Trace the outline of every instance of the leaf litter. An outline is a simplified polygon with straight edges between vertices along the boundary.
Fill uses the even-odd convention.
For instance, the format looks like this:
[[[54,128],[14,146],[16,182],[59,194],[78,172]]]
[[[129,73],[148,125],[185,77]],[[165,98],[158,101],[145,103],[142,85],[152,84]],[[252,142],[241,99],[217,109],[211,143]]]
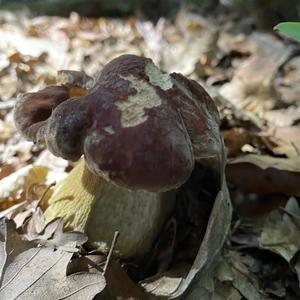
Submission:
[[[283,298],[296,299],[300,297],[299,278],[300,271],[299,244],[299,159],[299,79],[300,67],[297,46],[269,33],[252,32],[249,36],[237,27],[233,30],[230,23],[226,25],[183,10],[172,23],[162,19],[156,24],[135,19],[87,19],[73,12],[69,18],[50,17],[18,18],[14,15],[4,15],[1,28],[0,55],[0,217],[0,268],[1,280],[0,297],[4,299],[30,299],[30,297],[50,299],[91,299],[95,296],[110,299],[122,298],[147,299],[152,295],[169,298],[185,295],[185,299],[266,299]],[[217,102],[221,117],[221,128],[229,157],[226,175],[234,210],[230,233],[220,255],[219,246],[226,237],[219,234],[230,221],[230,210],[227,206],[228,197],[226,186],[214,191],[216,200],[208,204],[194,202],[188,186],[186,210],[190,220],[196,220],[192,226],[180,214],[163,231],[157,246],[146,262],[146,269],[131,262],[122,262],[113,256],[104,277],[102,272],[107,255],[97,251],[81,233],[64,231],[62,221],[58,218],[46,225],[43,214],[49,195],[42,196],[52,182],[64,177],[72,169],[72,164],[54,157],[45,150],[37,148],[19,136],[12,121],[12,109],[19,93],[33,91],[55,82],[56,72],[61,69],[83,70],[92,77],[98,76],[99,67],[111,59],[125,53],[149,56],[166,71],[177,71],[189,76],[204,85]],[[202,210],[212,214],[209,218],[197,213]],[[209,224],[197,223],[198,218]],[[190,235],[195,239],[183,238]]]
[[[77,273],[66,276],[66,269],[68,264],[72,257],[73,253],[57,249],[55,252],[54,249],[38,246],[23,240],[20,237],[15,231],[13,223],[9,222],[7,225],[5,219],[0,219],[4,228],[4,233],[5,239],[0,241],[4,246],[8,257],[2,254],[1,261],[5,262],[1,277],[0,295],[2,299],[26,299],[30,298],[61,299],[83,299],[87,297],[92,297],[105,288],[105,279],[101,273]],[[76,244],[72,242],[68,246],[73,246]]]

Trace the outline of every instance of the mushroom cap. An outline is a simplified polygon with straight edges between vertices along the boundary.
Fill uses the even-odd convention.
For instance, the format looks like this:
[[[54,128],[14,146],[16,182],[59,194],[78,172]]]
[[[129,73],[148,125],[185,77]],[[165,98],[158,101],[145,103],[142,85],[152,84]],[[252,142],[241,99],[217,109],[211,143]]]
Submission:
[[[219,119],[216,107],[212,100],[202,87],[196,82],[176,73],[164,74],[149,59],[132,55],[123,55],[105,65],[99,77],[85,95],[70,99],[70,86],[65,81],[63,85],[48,87],[38,92],[23,95],[15,108],[15,120],[17,128],[28,138],[39,144],[45,144],[52,153],[69,160],[78,160],[83,153],[88,167],[93,173],[124,187],[131,189],[141,189],[155,192],[171,190],[179,187],[189,178],[194,166],[194,161],[202,158],[213,157],[220,155]]]

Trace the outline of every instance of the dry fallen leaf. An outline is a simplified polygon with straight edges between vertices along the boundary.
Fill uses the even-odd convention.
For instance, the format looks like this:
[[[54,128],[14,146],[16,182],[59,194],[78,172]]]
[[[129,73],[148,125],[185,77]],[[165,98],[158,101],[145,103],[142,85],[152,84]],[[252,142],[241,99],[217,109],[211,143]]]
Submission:
[[[28,164],[42,165],[50,169],[40,182],[47,185],[65,176],[68,163],[34,147],[16,134],[12,118],[12,108],[16,102],[16,93],[41,89],[45,83],[53,84],[57,68],[83,70],[93,76],[101,72],[101,67],[108,61],[121,54],[128,53],[150,56],[169,70],[176,70],[189,74],[196,80],[206,80],[210,90],[220,91],[227,99],[222,98],[218,93],[211,93],[220,105],[223,129],[226,130],[230,156],[237,158],[228,165],[227,176],[240,190],[239,197],[248,203],[253,197],[253,193],[261,193],[258,198],[274,204],[277,200],[282,205],[287,197],[281,193],[292,196],[300,194],[298,158],[300,153],[299,132],[299,53],[291,58],[292,45],[269,33],[247,34],[252,24],[251,15],[243,19],[240,24],[234,19],[228,20],[228,16],[216,13],[222,20],[209,19],[183,10],[173,23],[161,20],[156,26],[150,22],[102,18],[98,19],[83,18],[73,12],[69,18],[52,17],[18,18],[12,14],[8,17],[0,16],[0,151],[2,163],[0,177],[5,178]],[[223,255],[223,278],[214,282],[214,266],[230,223],[230,206],[224,185],[218,196],[202,243],[195,261],[187,277],[185,272],[173,277],[168,276],[174,269],[144,281],[146,289],[153,294],[169,296],[181,296],[185,299],[218,300],[257,297],[257,281],[243,266],[244,260],[234,253]],[[22,183],[14,185],[13,180],[3,187],[0,180],[0,194],[7,192],[0,206],[0,215],[13,219],[26,238],[50,247],[44,248],[10,282],[18,288],[16,282],[29,266],[47,250],[49,256],[58,251],[55,255],[59,258],[59,253],[77,251],[71,241],[78,240],[81,244],[86,240],[75,233],[64,233],[61,229],[61,222],[58,218],[45,226],[43,215],[36,197],[25,196],[28,185],[24,177]],[[107,279],[113,281],[108,295],[145,299],[135,289],[134,283],[128,281],[127,276],[118,265],[116,271],[108,268]],[[274,284],[266,287],[269,299],[289,297],[288,293],[295,285],[285,273],[279,272],[285,278],[279,283],[274,278]],[[0,223],[0,275],[6,252],[6,233]],[[258,249],[257,238],[249,234],[243,237],[249,242],[240,246]],[[236,157],[242,152],[286,156],[292,160],[268,156]],[[52,269],[61,268],[55,264],[53,268],[45,271],[45,276],[31,285],[39,292],[38,283],[44,284]],[[267,276],[273,279],[273,270],[281,263],[275,262],[270,266],[260,262],[260,268],[268,269]],[[34,244],[28,248],[17,250],[17,259],[24,262],[21,258],[35,248]],[[162,264],[169,266],[174,252],[173,248],[162,259]],[[270,230],[281,226],[282,220],[275,217],[275,225]],[[189,221],[200,220],[192,208],[192,217]],[[77,252],[73,256],[79,260],[86,258]],[[296,263],[295,268],[300,278],[300,263]],[[21,288],[25,288],[26,281],[17,282]],[[74,89],[72,95],[85,91]],[[28,299],[28,289],[21,295]],[[280,229],[290,238],[290,232]],[[81,297],[76,292],[70,298]],[[195,256],[199,246],[192,249]],[[44,298],[45,294],[39,294],[36,298]],[[64,263],[67,259],[63,254],[61,259]],[[227,105],[232,100],[236,105]],[[64,289],[56,285],[54,289]],[[296,254],[290,263],[297,259]],[[287,250],[278,249],[283,253]],[[274,137],[276,145],[272,143]]]
[[[18,196],[21,192],[26,191],[33,185],[42,182],[46,177],[48,171],[46,167],[38,166],[27,165],[26,167],[20,169],[6,177],[0,180],[0,203],[5,201],[9,198],[14,198]]]
[[[296,199],[292,197],[290,198],[285,207],[283,214],[283,216],[277,212],[272,213],[267,219],[264,225],[259,241],[262,248],[269,250],[278,254],[284,258],[289,264],[295,255],[300,249],[300,238],[299,240],[300,232],[300,212],[299,205]]]
[[[264,155],[244,155],[246,156],[242,156],[229,160],[229,164],[234,165],[232,164],[243,163],[248,163],[253,164],[264,170],[269,168],[273,168],[279,170],[293,172],[299,172],[300,170],[300,157],[290,158],[291,159],[283,158],[278,158],[270,156]]]
[[[234,157],[244,152],[245,145],[252,147],[252,152],[258,152],[265,149],[272,150],[277,146],[274,139],[269,135],[260,131],[248,130],[244,128],[238,127],[234,127],[228,130],[224,130],[222,133],[227,150],[227,157]]]
[[[280,77],[276,79],[275,84],[275,88],[281,96],[281,100],[285,103],[290,104],[295,104],[300,101],[299,97],[300,87],[299,83],[300,81],[300,57],[296,56],[291,59],[283,68],[282,73]]]
[[[231,159],[230,158],[229,163],[226,168],[227,177],[229,182],[244,193],[268,194],[281,193],[291,196],[300,196],[300,190],[299,182],[300,178],[300,157],[288,158],[279,158],[263,155],[258,155],[250,154]]]
[[[87,240],[87,236],[80,232],[70,231],[65,232],[63,231],[63,227],[64,225],[62,220],[58,219],[58,223],[55,229],[53,236],[49,239],[45,239],[49,233],[49,232],[54,225],[52,222],[48,223],[44,229],[43,230],[44,233],[47,233],[47,235],[41,236],[36,239],[39,243],[48,247],[51,247],[55,249],[61,249],[66,251],[75,252],[77,251],[76,246],[84,244]],[[70,246],[70,244],[75,245],[75,246]]]
[[[108,268],[105,274],[106,283],[107,283],[106,287],[102,293],[101,292],[101,297],[104,297],[104,299],[121,299],[144,300],[148,300],[152,299],[150,295],[145,292],[140,286],[136,284],[130,279],[126,273],[116,261],[110,261]]]
[[[180,17],[180,15],[177,19],[179,29],[184,31],[185,33],[180,41],[170,43],[163,48],[161,65],[163,69],[169,72],[179,72],[185,75],[190,75],[195,71],[196,65],[199,61],[203,64],[210,64],[216,54],[218,36],[218,32],[214,24],[203,18],[195,14],[187,14]],[[198,23],[196,31],[187,29],[191,23]]]
[[[251,37],[256,46],[256,51],[241,64],[237,67],[232,81],[222,86],[220,90],[221,95],[235,104],[239,108],[262,113],[264,110],[272,108],[275,104],[275,100],[272,94],[272,82],[280,66],[285,63],[292,53],[292,48],[287,46],[282,42],[270,35],[261,33],[254,33]]]
[[[179,264],[179,265],[166,272],[154,276],[146,279],[141,284],[149,294],[164,296],[166,297],[175,292],[178,288],[184,279],[187,275],[191,266],[188,264]]]
[[[285,155],[288,157],[294,157],[299,156],[300,152],[300,126],[295,126],[291,127],[277,128],[273,135],[276,140],[277,146],[271,150],[276,154],[279,155]]]
[[[2,273],[2,278],[0,290],[0,298],[9,300],[18,299],[91,299],[105,288],[106,283],[104,277],[99,273],[86,273],[82,272],[66,276],[66,269],[69,262],[72,257],[73,253],[44,247],[36,247],[33,243],[22,241],[20,237],[16,232],[11,221],[7,224],[2,218],[1,222],[4,234],[0,242],[0,250],[5,246],[5,251],[1,251],[0,262],[6,262]],[[74,242],[68,245],[74,245]]]
[[[223,283],[227,282],[237,290],[238,290],[240,294],[244,297],[249,300],[261,300],[262,296],[260,292],[258,282],[254,276],[248,270],[246,266],[242,263],[238,253],[233,251],[226,250],[217,267],[216,277],[219,281]],[[234,296],[237,297],[237,295]]]

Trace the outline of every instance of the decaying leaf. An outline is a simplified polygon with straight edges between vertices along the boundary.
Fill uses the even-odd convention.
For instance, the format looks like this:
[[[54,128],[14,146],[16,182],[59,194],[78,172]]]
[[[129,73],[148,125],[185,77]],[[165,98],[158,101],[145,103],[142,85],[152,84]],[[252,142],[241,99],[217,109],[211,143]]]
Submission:
[[[67,175],[65,171],[57,169],[53,171],[46,167],[29,165],[21,169],[0,180],[0,185],[2,188],[0,195],[2,192],[2,198],[0,198],[0,202],[2,210],[0,213],[0,217],[6,217],[10,219],[13,219],[16,224],[17,228],[23,226],[30,216],[35,215],[30,222],[29,225],[32,225],[34,221],[41,221],[41,218],[36,219],[38,213],[43,214],[38,206],[43,207],[52,193],[51,187],[53,187],[55,180],[59,180]],[[45,227],[45,223],[41,223],[40,228]],[[37,226],[36,223],[32,228]]]
[[[270,124],[276,128],[282,128],[291,126],[296,125],[299,120],[300,116],[300,108],[298,107],[289,106],[289,107],[281,109],[278,109],[266,111],[261,114],[261,117],[268,121]]]
[[[62,250],[55,250],[51,248],[41,247],[36,247],[33,243],[22,241],[16,232],[12,223],[5,225],[6,236],[5,243],[5,251],[2,255],[0,261],[5,261],[0,290],[0,295],[1,299],[42,299],[91,299],[105,288],[105,278],[99,273],[75,273],[66,277],[66,268],[73,254]],[[74,242],[68,245],[74,245]]]
[[[292,48],[288,47],[272,36],[260,33],[261,34],[256,33],[251,36],[256,46],[256,51],[235,70],[235,74],[232,81],[222,86],[220,94],[241,108],[258,112],[264,111],[267,108],[271,109],[274,105],[274,101],[272,98],[272,82],[279,68],[290,56],[292,52]]]
[[[175,292],[178,288],[184,279],[187,275],[191,266],[188,264],[179,264],[178,266],[174,267],[169,271],[154,276],[143,281],[141,284],[145,289],[149,293],[154,294],[152,295],[168,296]]]
[[[299,206],[296,199],[292,197],[287,203],[282,217],[278,212],[276,212],[270,214],[265,223],[259,241],[262,248],[267,249],[276,253],[283,257],[287,262],[291,262],[292,259],[299,250],[300,248],[300,241],[299,237],[300,233],[300,211]]]
[[[283,102],[289,104],[296,104],[300,101],[299,97],[300,87],[299,81],[300,77],[300,58],[297,56],[288,61],[284,66],[280,77],[276,78],[274,87],[279,94]]]
[[[79,232],[71,231],[73,232],[64,232],[63,229],[63,225],[64,227],[63,221],[59,218],[58,224],[54,224],[51,222],[47,224],[43,231],[45,235],[46,232],[48,234],[43,236],[44,240],[40,237],[38,239],[39,243],[40,243],[48,247],[51,247],[55,249],[61,249],[66,251],[75,252],[77,251],[75,247],[69,245],[74,245],[76,246],[84,244],[87,240],[87,238],[83,233]],[[51,239],[45,239],[47,235],[49,235],[51,229],[56,226],[53,236]]]
[[[296,196],[300,195],[300,189],[299,185],[300,175],[300,157],[288,158],[276,158],[271,156],[250,154],[242,156],[229,160],[226,170],[229,182],[235,185],[237,188],[246,193],[268,194],[273,193],[283,193],[290,196]]]
[[[220,282],[224,283],[226,282],[231,284],[231,286],[235,288],[242,295],[249,300],[262,300],[263,296],[260,291],[258,282],[256,278],[249,271],[245,265],[241,261],[238,253],[233,251],[226,251],[223,256],[220,263],[218,264],[216,273],[216,277]],[[234,297],[238,298],[238,294],[233,293]]]
[[[27,191],[33,184],[42,182],[45,178],[48,172],[47,168],[40,166],[35,166],[29,165],[15,172],[4,178],[0,182],[0,203],[6,200],[10,197],[17,197],[21,191]]]
[[[183,10],[172,24],[162,19],[156,24],[134,19],[87,19],[73,13],[69,18],[52,17],[18,18],[13,14],[0,17],[0,152],[1,156],[0,189],[0,218],[5,216],[16,223],[18,229],[29,242],[22,241],[9,222],[7,231],[3,218],[0,224],[0,273],[4,277],[0,293],[0,299],[11,299],[20,294],[20,299],[43,298],[89,299],[105,287],[104,279],[96,267],[105,260],[105,256],[97,255],[96,265],[87,263],[90,257],[82,254],[74,244],[81,245],[87,240],[83,235],[72,232],[63,232],[61,220],[56,219],[46,225],[38,192],[33,196],[26,192],[38,184],[47,185],[64,177],[69,163],[32,146],[17,134],[12,118],[12,107],[16,104],[16,94],[41,89],[46,84],[54,84],[56,69],[83,70],[95,78],[100,74],[102,66],[116,56],[129,53],[151,57],[167,71],[178,71],[207,84],[209,92],[219,105],[224,135],[231,159],[226,170],[232,193],[237,192],[239,200],[249,203],[254,200],[283,206],[288,196],[300,196],[300,169],[299,92],[300,66],[299,53],[293,52],[294,46],[272,34],[253,32],[251,17],[243,18],[240,25],[235,20],[213,20]],[[211,300],[264,299],[264,295],[259,291],[258,283],[262,278],[264,291],[269,295],[268,299],[281,298],[293,299],[288,293],[293,289],[300,296],[296,273],[300,279],[299,246],[299,211],[297,200],[292,198],[283,210],[283,214],[274,213],[268,217],[262,229],[250,223],[251,230],[236,235],[235,230],[244,219],[235,220],[232,226],[234,235],[229,242],[234,250],[225,249],[219,263],[220,249],[225,240],[231,220],[231,208],[225,182],[223,182],[213,208],[205,234],[195,261],[185,259],[183,272],[176,272],[178,264],[170,263],[176,250],[176,243],[169,244],[158,254],[165,269],[171,265],[170,270],[143,280],[141,284],[152,297]],[[144,299],[148,297],[137,283],[132,282],[119,264],[112,260],[106,274],[107,285],[99,299],[125,298]],[[60,83],[74,82],[78,88],[71,91],[71,97],[85,93],[85,88],[93,85],[88,75],[81,83],[74,73],[62,72],[60,76]],[[189,222],[200,222],[195,207],[191,205]],[[249,248],[262,255],[261,260],[247,257]],[[187,257],[195,259],[201,238],[195,248],[189,249]],[[67,264],[76,266],[75,271],[65,273]],[[243,153],[251,153],[255,155],[238,156]],[[175,236],[177,228],[175,224],[173,230]],[[38,243],[42,246],[38,249],[34,243]],[[90,272],[81,274],[77,271]],[[249,216],[249,205],[246,209]]]
[[[140,286],[136,284],[130,279],[126,273],[121,267],[118,262],[114,261],[110,261],[108,268],[105,274],[106,283],[107,283],[106,287],[99,297],[99,300],[105,299],[123,299],[144,300],[148,300],[152,299],[150,295],[145,292]]]
[[[298,126],[293,126],[291,127],[277,128],[274,134],[274,138],[278,139],[276,140],[277,146],[271,150],[276,154],[279,155],[285,155],[288,157],[295,157],[299,156],[300,150],[300,127]]]
[[[245,147],[248,146],[248,149],[246,148],[249,152],[249,147],[252,147],[252,151],[256,153],[262,149],[268,149],[272,150],[277,145],[271,136],[271,135],[259,131],[249,130],[239,127],[235,127],[231,129],[223,131],[222,134],[228,151],[227,152],[228,157],[235,157],[239,154],[242,154],[245,150]]]
[[[19,213],[23,211],[23,210],[26,206],[27,205],[27,201],[25,200],[12,206],[6,209],[1,211],[0,214],[0,218],[4,218],[5,217],[9,219],[11,219],[13,216],[14,215]]]
[[[299,172],[300,170],[300,157],[296,157],[291,159],[281,158],[277,158],[269,156],[263,155],[246,155],[230,160],[229,162],[230,164],[245,163],[251,163],[263,169],[273,168],[278,170],[282,170],[292,172]]]
[[[230,284],[229,284],[226,282],[222,282],[218,281],[215,285],[215,292],[213,296],[212,295],[212,300],[238,300],[242,299],[243,296],[239,293],[239,291]]]
[[[164,69],[169,72],[179,72],[185,75],[189,75],[193,73],[199,60],[204,64],[208,63],[209,64],[216,54],[217,44],[218,36],[218,32],[213,24],[202,18],[196,15],[191,14],[187,15],[183,15],[180,19],[180,15],[177,19],[177,22],[180,23],[181,29],[187,31],[180,41],[170,43],[164,50],[162,53],[162,62],[161,64]],[[188,26],[193,23],[198,25],[196,30],[189,30]],[[181,57],[180,61],[177,57]]]
[[[37,235],[42,232],[45,227],[46,223],[43,214],[42,210],[38,207],[33,211],[33,213],[28,222],[25,224],[23,225],[26,227],[27,237],[26,235],[27,240],[31,241],[35,235]]]
[[[23,229],[25,232],[24,237],[29,241],[33,241],[37,242],[41,245],[51,248],[56,249],[72,252],[76,252],[79,250],[75,247],[81,245],[87,242],[87,237],[83,233],[72,231],[64,231],[64,225],[62,219],[57,218],[46,224],[44,214],[40,208],[41,207],[36,207],[32,213],[28,222],[26,222]],[[70,244],[74,244],[76,246],[70,246]]]

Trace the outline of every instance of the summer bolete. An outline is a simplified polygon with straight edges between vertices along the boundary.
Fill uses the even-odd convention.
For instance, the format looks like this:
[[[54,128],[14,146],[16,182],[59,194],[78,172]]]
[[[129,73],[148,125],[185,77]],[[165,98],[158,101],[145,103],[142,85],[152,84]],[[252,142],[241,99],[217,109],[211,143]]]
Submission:
[[[196,82],[176,73],[164,74],[153,63],[150,59],[132,55],[123,55],[105,65],[98,79],[93,81],[83,73],[71,71],[60,73],[60,85],[50,86],[38,92],[24,94],[16,104],[14,116],[17,128],[22,132],[24,136],[38,144],[44,144],[52,153],[65,159],[76,161],[83,157],[67,177],[57,186],[45,212],[47,220],[62,216],[67,227],[86,232],[91,240],[99,244],[111,242],[114,231],[120,230],[120,237],[116,248],[126,257],[142,255],[149,250],[160,229],[171,211],[174,204],[176,190],[187,181],[192,171],[196,160],[218,160],[221,152],[218,111],[212,100],[202,87]],[[81,96],[73,97],[75,87]]]

